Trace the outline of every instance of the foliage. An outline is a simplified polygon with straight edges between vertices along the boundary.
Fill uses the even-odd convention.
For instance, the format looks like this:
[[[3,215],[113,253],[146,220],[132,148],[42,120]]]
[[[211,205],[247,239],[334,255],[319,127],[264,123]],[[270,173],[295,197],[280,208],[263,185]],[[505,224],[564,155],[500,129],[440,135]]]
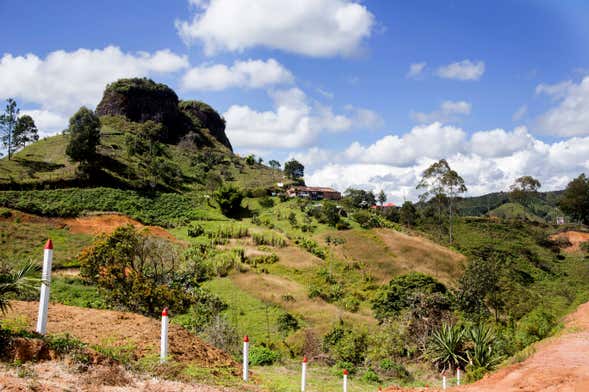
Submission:
[[[270,160],[268,163],[271,168],[275,170],[276,170],[280,169],[281,165],[279,161],[275,160]]]
[[[284,173],[287,177],[288,178],[292,180],[298,180],[303,178],[304,176],[304,167],[301,163],[294,159],[293,159],[289,161],[287,161],[284,165]]]
[[[193,223],[187,228],[187,234],[189,237],[194,238],[198,237],[204,234],[205,231],[202,225]]]
[[[90,164],[95,160],[96,154],[96,148],[100,141],[100,119],[92,111],[85,107],[82,107],[70,118],[68,132],[71,137],[66,149],[66,154],[74,161]]]
[[[289,332],[298,330],[300,328],[298,320],[290,313],[285,312],[279,316],[277,320],[278,329],[283,335],[287,335]]]
[[[250,353],[249,357],[251,365],[256,366],[261,366],[272,365],[280,359],[280,353],[262,345],[255,345],[250,349]]]
[[[5,147],[8,153],[8,159],[10,160],[14,151],[15,151],[17,147],[15,143],[14,136],[15,129],[18,123],[18,119],[19,111],[15,100],[11,98],[8,98],[6,107],[4,113],[0,117],[0,138],[4,147]]]
[[[104,235],[99,237],[92,246],[84,250],[79,256],[81,276],[97,284],[104,292],[109,303],[127,308],[131,310],[153,316],[157,316],[163,307],[168,307],[179,313],[184,311],[196,301],[191,292],[196,286],[196,282],[190,276],[186,279],[177,272],[178,258],[176,251],[170,244],[159,238],[149,237],[146,233],[137,231],[133,226],[128,225],[119,227],[109,236]]]
[[[358,223],[359,223],[362,228],[367,229],[376,228],[381,227],[381,223],[378,217],[372,212],[363,210],[359,210],[352,215],[352,218]]]
[[[330,226],[335,227],[340,220],[340,215],[339,210],[335,204],[330,202],[324,202],[321,209],[322,216],[324,221]]]
[[[20,148],[25,147],[26,144],[34,142],[39,140],[38,131],[36,126],[32,117],[28,115],[24,115],[19,117],[14,128],[13,137],[13,144],[16,149]]]
[[[235,187],[231,185],[224,185],[213,193],[213,197],[218,204],[223,214],[230,217],[235,217],[239,212],[241,208],[241,203],[243,199],[243,194],[240,190]]]
[[[282,248],[287,245],[286,240],[281,236],[277,234],[272,233],[268,234],[264,233],[252,233],[252,239],[255,245],[259,246],[264,245]]]
[[[304,237],[299,237],[295,240],[295,244],[321,259],[326,259],[327,255],[326,251],[322,248],[321,248],[317,242],[311,239]]]
[[[251,265],[255,267],[258,265],[262,264],[273,264],[279,262],[279,257],[274,253],[270,253],[272,254],[265,254],[253,256],[249,256],[246,260],[247,264]]]
[[[384,190],[381,189],[381,190],[378,195],[378,197],[377,199],[381,206],[381,208],[386,201],[387,199],[387,197],[385,193]]]
[[[337,361],[350,363],[354,365],[359,365],[363,363],[365,359],[368,346],[368,337],[366,332],[353,329],[341,323],[332,328],[323,338],[323,349],[327,352]]]
[[[510,187],[510,197],[513,201],[518,202],[524,205],[528,205],[528,203],[532,195],[536,194],[541,185],[540,181],[535,178],[531,176],[523,176],[516,179],[514,183]]]
[[[455,369],[461,367],[467,361],[466,358],[464,339],[465,331],[462,327],[454,325],[443,324],[441,328],[433,333],[431,341],[430,352],[431,359],[439,368],[444,370],[449,369]]]
[[[34,290],[39,282],[39,280],[31,276],[39,270],[38,266],[32,263],[28,263],[17,271],[13,271],[5,266],[0,266],[0,314],[5,313],[10,307],[9,300],[11,296],[16,296],[28,293]]]
[[[352,207],[357,208],[368,208],[376,204],[376,199],[374,193],[371,191],[367,191],[360,189],[347,188],[344,193],[342,201]]]
[[[256,162],[255,155],[253,154],[251,154],[246,157],[246,163],[250,166],[254,165]]]
[[[272,208],[274,205],[274,199],[268,196],[263,196],[259,201],[260,206],[261,206],[265,208]]]
[[[494,331],[490,326],[483,324],[478,324],[471,327],[468,331],[468,336],[473,346],[466,352],[469,364],[474,369],[483,369],[486,371],[492,370],[500,363],[503,358],[497,351],[495,346],[496,338]]]
[[[554,328],[557,324],[557,320],[554,314],[540,307],[531,311],[520,320],[518,324],[518,328],[516,336],[517,347],[521,349],[537,341],[539,341],[549,336]]]
[[[447,296],[447,290],[445,286],[430,276],[417,272],[410,272],[410,273],[393,278],[388,285],[381,287],[376,294],[372,302],[372,307],[375,317],[380,320],[397,315],[404,309],[413,305],[417,297],[421,294],[428,296],[439,294],[443,296]],[[449,307],[448,302],[444,306]]]
[[[405,201],[400,209],[400,215],[399,219],[400,223],[410,227],[414,226],[417,220],[417,212],[414,205],[411,201]]]
[[[559,205],[562,210],[576,220],[589,225],[589,178],[586,177],[585,174],[581,174],[570,182],[567,186],[560,200]]]

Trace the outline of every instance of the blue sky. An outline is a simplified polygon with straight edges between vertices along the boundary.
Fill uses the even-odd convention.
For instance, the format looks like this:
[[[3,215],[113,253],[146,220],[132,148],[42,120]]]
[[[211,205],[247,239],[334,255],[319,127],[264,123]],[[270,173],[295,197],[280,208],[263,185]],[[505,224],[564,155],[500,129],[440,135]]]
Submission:
[[[422,170],[435,160],[445,157],[465,178],[471,195],[506,189],[517,176],[530,174],[539,177],[545,189],[561,189],[570,179],[589,168],[589,3],[585,1],[461,1],[247,0],[108,1],[96,2],[62,1],[28,1],[17,5],[0,0],[0,35],[5,38],[0,47],[0,99],[15,97],[23,110],[34,117],[45,136],[64,128],[68,118],[80,105],[96,106],[105,84],[120,77],[146,76],[171,85],[183,99],[199,99],[209,103],[227,118],[227,132],[238,154],[255,153],[266,160],[296,158],[306,163],[308,183],[345,189],[348,185],[386,191],[391,201],[416,197],[415,185]]]

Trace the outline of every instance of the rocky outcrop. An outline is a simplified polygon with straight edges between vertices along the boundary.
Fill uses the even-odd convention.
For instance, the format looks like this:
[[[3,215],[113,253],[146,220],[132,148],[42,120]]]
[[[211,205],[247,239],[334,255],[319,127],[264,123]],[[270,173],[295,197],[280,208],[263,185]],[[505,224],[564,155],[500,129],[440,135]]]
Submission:
[[[177,142],[188,137],[198,145],[213,145],[213,140],[220,143],[232,151],[232,146],[225,133],[225,120],[211,107],[205,103],[198,101],[179,101],[178,97],[172,89],[165,85],[146,78],[133,78],[129,79],[121,79],[107,86],[105,90],[101,101],[96,108],[96,114],[100,116],[123,116],[134,122],[145,122],[150,120],[163,124],[166,128],[159,139],[170,142]]]
[[[181,101],[179,105],[180,111],[191,120],[195,127],[208,130],[211,136],[219,142],[231,150],[232,150],[231,144],[225,132],[225,120],[212,107],[205,103],[193,100]]]

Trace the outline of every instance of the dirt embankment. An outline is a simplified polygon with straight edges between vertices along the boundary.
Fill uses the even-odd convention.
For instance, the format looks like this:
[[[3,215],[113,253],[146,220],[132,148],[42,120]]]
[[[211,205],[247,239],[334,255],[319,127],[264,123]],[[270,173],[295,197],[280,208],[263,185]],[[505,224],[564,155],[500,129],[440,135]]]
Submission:
[[[471,385],[449,388],[453,391],[476,392],[580,392],[589,391],[589,303],[585,303],[565,319],[566,328],[563,334],[536,344],[534,353],[524,361],[504,368]],[[385,390],[384,392],[409,391],[411,390],[392,387]],[[425,389],[412,389],[411,391],[431,391],[436,389]]]
[[[23,222],[48,224],[57,228],[68,228],[73,234],[81,234],[96,235],[104,233],[109,234],[121,226],[129,224],[139,229],[146,228],[152,235],[164,238],[173,241],[178,241],[174,236],[161,227],[157,226],[147,226],[127,216],[114,213],[110,213],[90,215],[73,218],[46,217],[25,213],[17,211],[13,211],[11,216],[7,218],[0,218],[13,220],[17,218]]]
[[[589,241],[589,232],[575,231],[566,231],[564,232],[558,233],[551,236],[550,235],[550,239],[554,241],[563,240],[568,241],[571,245],[563,249],[566,253],[578,252],[580,249],[580,245],[584,242]]]
[[[47,334],[63,334],[67,333],[90,345],[121,347],[130,350],[137,359],[150,355],[155,355],[159,354],[160,330],[160,321],[132,313],[82,308],[57,304],[49,304]],[[227,353],[207,344],[180,326],[171,323],[169,331],[169,338],[170,354],[176,361],[193,363],[199,366],[208,368],[219,367],[232,367],[238,370],[238,365]],[[2,318],[24,317],[30,328],[34,328],[38,310],[38,302],[14,301],[10,312]]]

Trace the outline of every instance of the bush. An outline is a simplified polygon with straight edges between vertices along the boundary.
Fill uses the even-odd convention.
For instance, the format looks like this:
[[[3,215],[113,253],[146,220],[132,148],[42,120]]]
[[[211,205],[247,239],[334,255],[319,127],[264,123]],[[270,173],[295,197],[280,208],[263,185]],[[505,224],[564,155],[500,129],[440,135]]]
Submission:
[[[556,325],[557,325],[556,318],[553,314],[541,308],[536,308],[530,312],[518,322],[516,336],[516,341],[520,349],[521,349],[533,343],[541,340],[549,336]]]
[[[270,253],[272,254],[256,255],[258,256],[248,257],[246,260],[247,264],[251,265],[255,267],[260,264],[273,264],[279,261],[279,257],[274,253]]]
[[[382,225],[378,217],[374,214],[368,211],[360,210],[352,215],[352,218],[358,223],[359,223],[362,228],[367,229],[382,227]]]
[[[243,194],[240,190],[235,187],[231,185],[224,185],[213,193],[213,197],[218,204],[223,214],[230,217],[236,217],[240,211],[241,207],[241,203],[243,199]]]
[[[265,208],[272,208],[274,205],[274,201],[271,197],[267,196],[263,196],[265,197],[260,198],[259,202],[260,206],[264,207]]]
[[[192,224],[188,227],[187,231],[187,235],[192,238],[198,237],[204,234],[204,227],[203,229],[202,225],[196,224]]]
[[[291,313],[285,312],[278,317],[277,322],[278,326],[278,330],[285,335],[292,331],[295,331],[299,329],[299,325],[298,321]]]
[[[275,234],[253,233],[252,235],[252,239],[255,245],[259,246],[264,245],[282,248],[286,246],[286,240],[281,236]]]
[[[299,237],[295,240],[295,244],[296,244],[310,253],[320,258],[321,259],[326,260],[327,254],[324,249],[321,248],[318,243],[311,239],[308,239],[304,237]]]
[[[249,357],[251,365],[257,366],[272,365],[280,359],[280,353],[264,346],[256,346],[251,347]]]
[[[342,324],[336,326],[324,336],[323,343],[323,348],[326,352],[330,353],[335,360],[339,362],[347,362],[355,365],[359,365],[363,363],[365,358],[368,346],[367,343],[368,341],[366,333],[354,330]]]

